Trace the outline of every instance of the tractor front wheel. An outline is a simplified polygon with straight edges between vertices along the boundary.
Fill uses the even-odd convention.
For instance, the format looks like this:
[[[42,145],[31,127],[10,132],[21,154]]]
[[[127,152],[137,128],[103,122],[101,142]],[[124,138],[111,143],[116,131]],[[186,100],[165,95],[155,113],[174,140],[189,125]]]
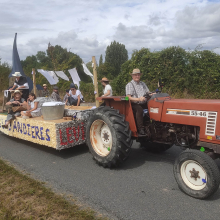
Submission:
[[[127,158],[131,148],[132,142],[131,137],[131,133],[128,122],[125,121],[123,115],[120,115],[118,111],[107,106],[103,107],[100,107],[94,110],[94,114],[91,114],[86,127],[87,144],[93,157],[96,161],[96,162],[104,167],[115,167],[119,165],[123,161]]]
[[[204,199],[212,195],[218,190],[220,182],[220,177],[219,170],[215,162],[207,155],[203,152],[197,150],[193,150],[189,149],[191,150],[186,150],[182,152],[176,160],[174,166],[174,175],[180,189],[187,194],[192,197],[199,199]]]

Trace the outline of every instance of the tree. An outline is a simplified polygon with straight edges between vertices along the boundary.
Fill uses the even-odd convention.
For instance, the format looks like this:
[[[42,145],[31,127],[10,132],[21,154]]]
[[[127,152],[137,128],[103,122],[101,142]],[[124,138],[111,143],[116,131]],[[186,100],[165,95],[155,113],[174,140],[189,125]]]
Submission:
[[[106,52],[105,59],[105,63],[109,63],[113,68],[115,70],[111,73],[115,78],[119,74],[121,69],[121,65],[127,61],[128,59],[128,53],[125,47],[125,45],[119,43],[119,42],[113,41],[115,42],[111,42],[111,44],[107,47]]]
[[[1,57],[0,59],[0,91],[1,91],[8,88],[9,84],[9,81],[8,77],[11,71],[11,66],[7,63],[6,62],[2,63],[1,62]]]
[[[104,77],[106,77],[111,80],[115,78],[114,77],[112,73],[116,72],[115,71],[114,67],[109,63],[105,62],[105,63],[98,67],[98,79],[100,80]]]
[[[99,61],[99,68],[102,64],[103,66],[103,58],[101,53]]]

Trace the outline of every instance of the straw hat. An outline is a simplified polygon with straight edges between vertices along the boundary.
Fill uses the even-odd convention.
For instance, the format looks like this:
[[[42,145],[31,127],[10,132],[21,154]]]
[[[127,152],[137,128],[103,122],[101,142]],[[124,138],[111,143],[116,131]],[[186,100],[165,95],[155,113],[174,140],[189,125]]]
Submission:
[[[102,77],[101,83],[102,81],[105,82],[109,82],[109,81],[105,76],[103,79]]]
[[[43,87],[47,87],[47,84],[43,84]]]
[[[133,69],[133,72],[129,74],[133,75],[134,74],[139,74],[137,73],[142,74],[140,71],[140,69]]]
[[[19,77],[23,76],[19,73],[21,72],[14,72],[16,73],[12,74],[12,76]]]
[[[14,92],[14,96],[16,93],[20,93],[21,96],[22,94],[23,93],[19,90],[15,90]]]

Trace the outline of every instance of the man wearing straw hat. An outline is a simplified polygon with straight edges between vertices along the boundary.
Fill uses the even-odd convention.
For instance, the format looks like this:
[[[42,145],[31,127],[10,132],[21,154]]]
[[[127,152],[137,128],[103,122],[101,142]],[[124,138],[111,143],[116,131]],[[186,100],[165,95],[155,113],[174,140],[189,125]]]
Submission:
[[[47,88],[47,84],[43,84],[42,98],[43,97],[49,97],[50,95],[50,94]]]
[[[101,83],[104,88],[103,93],[102,97],[103,96],[107,96],[105,97],[112,96],[112,88],[109,84],[109,80],[105,77],[103,79],[102,77]]]
[[[144,97],[143,97],[147,92],[148,94],[149,90],[147,86],[144,82],[140,81],[140,78],[142,74],[139,69],[133,69],[133,71],[130,75],[132,76],[132,81],[127,84],[126,87],[126,96],[128,96],[130,101],[131,101],[132,107],[138,131],[138,134],[141,136],[146,135],[145,132],[143,124],[143,109],[147,108],[147,99]]]
[[[15,90],[14,94],[14,98],[12,98],[8,103],[7,101],[6,105],[11,105],[13,107],[21,106],[26,107],[27,103],[24,98],[21,97],[22,95],[21,91],[17,90]],[[8,113],[6,121],[6,124],[1,126],[4,128],[8,128],[8,126],[12,120],[21,115],[21,111],[17,110],[19,111],[13,112],[11,109]]]
[[[56,86],[53,87],[53,92],[50,97],[56,101],[60,101],[61,102],[62,101],[59,95],[58,89],[60,89]]]
[[[27,80],[27,78],[23,76],[22,76],[20,72],[16,72],[13,74],[11,75],[16,77],[13,87],[8,90],[12,90],[16,89],[19,90],[23,93],[22,97],[27,101],[27,100],[29,93],[29,86]]]

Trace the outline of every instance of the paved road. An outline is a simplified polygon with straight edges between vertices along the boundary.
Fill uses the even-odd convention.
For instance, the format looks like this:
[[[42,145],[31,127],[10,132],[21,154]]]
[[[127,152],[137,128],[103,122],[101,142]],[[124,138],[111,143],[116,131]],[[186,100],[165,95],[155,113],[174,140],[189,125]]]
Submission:
[[[143,150],[138,148],[138,144],[134,144],[131,154],[128,160],[124,163],[120,169],[112,170],[99,167],[92,159],[91,155],[85,145],[78,146],[74,148],[61,151],[59,151],[6,136],[0,132],[0,156],[14,164],[21,169],[25,170],[36,178],[42,181],[47,181],[54,189],[73,195],[80,201],[88,205],[99,212],[104,214],[113,219],[140,220],[151,219],[201,219],[220,219],[220,190],[210,199],[203,201],[194,199],[182,193],[178,188],[172,172],[174,159],[181,151],[178,147],[174,147],[164,153],[159,155],[147,153]],[[220,161],[217,161],[219,168],[220,166]]]

